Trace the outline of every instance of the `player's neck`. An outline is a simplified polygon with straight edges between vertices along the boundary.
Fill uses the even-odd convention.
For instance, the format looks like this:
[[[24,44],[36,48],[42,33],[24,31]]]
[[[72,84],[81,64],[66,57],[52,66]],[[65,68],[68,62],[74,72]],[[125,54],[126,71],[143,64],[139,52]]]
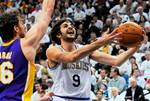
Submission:
[[[67,51],[73,51],[75,48],[74,42],[71,42],[61,41],[61,45],[62,47],[63,48]]]

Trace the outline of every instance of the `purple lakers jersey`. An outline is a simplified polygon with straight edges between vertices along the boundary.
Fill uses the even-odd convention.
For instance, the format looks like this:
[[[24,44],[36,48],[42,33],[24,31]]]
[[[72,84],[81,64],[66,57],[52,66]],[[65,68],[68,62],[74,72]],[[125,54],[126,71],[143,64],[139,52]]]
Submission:
[[[6,43],[2,46],[0,46],[0,101],[30,101],[30,97],[31,97],[33,89],[34,78],[35,74],[35,68],[34,64],[29,63],[27,59],[25,57],[22,51],[20,44],[20,39],[17,39],[10,42],[11,43]]]

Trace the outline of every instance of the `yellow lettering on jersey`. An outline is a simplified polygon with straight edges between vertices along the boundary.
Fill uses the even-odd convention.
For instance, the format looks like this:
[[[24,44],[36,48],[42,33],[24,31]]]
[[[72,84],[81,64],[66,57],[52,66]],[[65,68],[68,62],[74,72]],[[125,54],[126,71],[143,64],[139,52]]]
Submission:
[[[7,52],[9,53],[4,52],[0,52],[0,59],[11,59],[12,53],[13,52]]]
[[[8,52],[6,56],[6,59],[11,59],[12,53],[13,52]]]
[[[2,59],[5,59],[6,56],[6,52],[2,52]]]

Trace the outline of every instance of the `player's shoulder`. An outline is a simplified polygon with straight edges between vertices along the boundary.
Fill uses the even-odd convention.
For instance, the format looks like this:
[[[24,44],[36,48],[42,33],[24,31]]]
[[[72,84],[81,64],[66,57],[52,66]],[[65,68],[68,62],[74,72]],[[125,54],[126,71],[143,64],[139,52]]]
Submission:
[[[59,49],[60,47],[60,45],[54,44],[50,44],[48,48],[49,49]]]
[[[62,51],[60,45],[55,44],[51,44],[50,46],[49,44],[48,50],[47,48],[46,53],[54,53],[61,52]]]

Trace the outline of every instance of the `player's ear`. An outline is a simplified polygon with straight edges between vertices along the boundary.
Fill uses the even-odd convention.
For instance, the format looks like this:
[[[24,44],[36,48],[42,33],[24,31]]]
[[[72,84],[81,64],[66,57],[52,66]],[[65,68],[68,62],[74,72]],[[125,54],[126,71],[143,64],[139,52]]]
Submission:
[[[62,36],[59,34],[58,33],[57,38],[60,38]]]
[[[14,31],[17,32],[19,32],[19,27],[15,25],[14,27]]]

